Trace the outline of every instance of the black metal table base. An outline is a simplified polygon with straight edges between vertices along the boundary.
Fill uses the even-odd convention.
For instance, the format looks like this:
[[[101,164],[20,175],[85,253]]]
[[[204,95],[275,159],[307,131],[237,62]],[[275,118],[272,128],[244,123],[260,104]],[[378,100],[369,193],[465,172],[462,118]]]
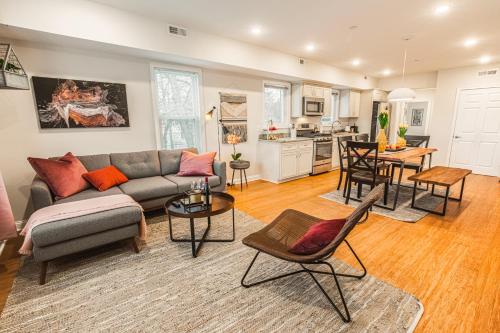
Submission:
[[[302,269],[252,283],[246,283],[245,279],[255,262],[261,251],[257,252],[247,269],[241,281],[241,285],[246,288],[252,287],[258,285],[293,275],[300,273],[305,273],[309,274],[319,288],[332,306],[333,308],[339,315],[344,322],[350,322],[351,320],[350,314],[339,282],[337,277],[347,277],[361,279],[367,274],[367,270],[360,259],[354,251],[350,244],[345,240],[344,240],[360,265],[364,271],[359,275],[355,275],[339,273],[336,273],[333,267],[329,262],[322,260],[305,264],[299,263]],[[345,314],[345,316],[333,301],[324,288],[314,275],[313,273],[333,276],[335,283],[340,295]],[[303,265],[326,265],[329,269],[329,271],[320,271],[307,268]]]
[[[435,185],[433,183],[432,186],[431,195],[435,197],[444,198],[444,202],[442,211],[437,211],[428,209],[421,207],[416,206],[416,199],[415,201],[417,186],[417,182],[414,183],[413,190],[411,207],[415,209],[442,216],[445,216],[448,203],[449,200],[453,201],[462,202],[465,180],[463,177],[461,187],[460,194],[459,198],[454,198],[449,196],[450,186],[446,186],[445,196],[439,195],[434,193],[435,189]]]
[[[208,234],[210,230],[211,224],[211,216],[207,217],[207,227],[204,232],[201,238],[196,238],[195,235],[194,218],[190,218],[190,238],[175,238],[173,237],[171,217],[172,216],[168,215],[169,228],[170,236],[170,240],[174,242],[187,242],[191,243],[192,255],[195,259],[204,243],[209,242],[233,242],[235,239],[235,213],[233,207],[232,212],[232,238],[228,239],[207,239]],[[196,243],[200,243],[197,246]]]

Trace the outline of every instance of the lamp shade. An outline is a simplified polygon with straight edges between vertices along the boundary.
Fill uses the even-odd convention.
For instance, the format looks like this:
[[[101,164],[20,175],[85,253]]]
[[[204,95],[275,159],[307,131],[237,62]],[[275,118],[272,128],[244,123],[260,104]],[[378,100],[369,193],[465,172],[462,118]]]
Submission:
[[[0,172],[0,241],[9,239],[17,237],[17,232],[13,214],[7,194],[4,182]]]
[[[389,93],[388,96],[388,100],[392,102],[403,101],[408,101],[412,100],[416,98],[416,94],[415,91],[409,88],[397,88]]]

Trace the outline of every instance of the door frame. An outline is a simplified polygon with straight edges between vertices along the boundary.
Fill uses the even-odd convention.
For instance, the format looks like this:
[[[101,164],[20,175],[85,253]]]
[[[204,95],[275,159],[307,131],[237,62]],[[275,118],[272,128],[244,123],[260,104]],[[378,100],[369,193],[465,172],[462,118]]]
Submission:
[[[447,166],[449,167],[451,163],[451,156],[454,136],[455,136],[456,125],[458,114],[458,109],[459,105],[458,104],[461,93],[465,90],[489,89],[500,88],[500,86],[474,86],[476,87],[458,88],[456,90],[455,105],[453,113],[453,117],[452,122],[453,126],[449,140],[447,156]]]

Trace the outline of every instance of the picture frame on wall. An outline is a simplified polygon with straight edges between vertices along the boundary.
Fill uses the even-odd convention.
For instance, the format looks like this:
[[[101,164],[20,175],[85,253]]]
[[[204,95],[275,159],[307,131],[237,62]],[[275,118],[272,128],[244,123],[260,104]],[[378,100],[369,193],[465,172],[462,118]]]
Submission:
[[[126,90],[125,84],[60,78],[55,78],[32,76],[33,89],[40,129],[59,128],[91,128],[114,127],[130,127]]]
[[[240,94],[220,93],[220,99],[221,121],[247,121],[247,96]]]

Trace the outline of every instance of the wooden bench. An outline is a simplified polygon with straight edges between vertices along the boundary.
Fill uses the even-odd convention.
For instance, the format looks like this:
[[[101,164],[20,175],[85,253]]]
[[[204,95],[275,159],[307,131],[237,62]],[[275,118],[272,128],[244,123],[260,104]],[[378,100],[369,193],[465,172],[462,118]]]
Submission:
[[[408,177],[408,180],[414,181],[414,183],[411,208],[420,210],[435,214],[445,216],[448,200],[452,200],[460,202],[462,200],[465,181],[466,176],[470,174],[473,171],[466,169],[436,166],[424,171]],[[417,187],[417,183],[424,183],[432,185],[431,195],[438,197],[445,198],[442,212],[437,212],[433,210],[415,206],[415,199]],[[449,197],[450,187],[460,181],[462,181],[459,199],[455,198]],[[434,191],[436,185],[446,187],[446,191],[444,196],[435,194]]]

